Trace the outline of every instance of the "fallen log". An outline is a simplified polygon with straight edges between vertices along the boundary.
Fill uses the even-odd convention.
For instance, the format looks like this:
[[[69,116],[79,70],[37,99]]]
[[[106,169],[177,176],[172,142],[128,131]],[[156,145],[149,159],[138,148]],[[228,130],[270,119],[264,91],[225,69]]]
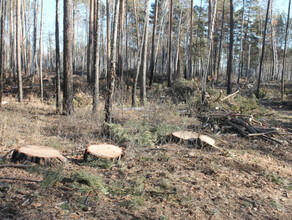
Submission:
[[[229,95],[219,100],[222,101],[223,101],[232,97],[239,93],[239,90],[236,91],[236,92]]]

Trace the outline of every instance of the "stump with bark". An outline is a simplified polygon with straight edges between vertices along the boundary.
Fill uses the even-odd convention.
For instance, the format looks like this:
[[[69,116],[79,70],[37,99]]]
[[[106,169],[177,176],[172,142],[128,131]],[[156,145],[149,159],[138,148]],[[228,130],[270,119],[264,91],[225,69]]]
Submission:
[[[87,147],[85,152],[84,155],[84,161],[86,161],[87,160],[89,155],[97,158],[112,159],[120,158],[122,156],[123,152],[122,148],[121,148],[117,146],[105,144],[101,144],[97,145],[91,145]]]
[[[193,142],[197,141],[197,140],[199,136],[199,134],[195,132],[187,131],[176,131],[178,132],[173,132],[172,135],[172,140],[177,143],[188,142]]]
[[[14,150],[12,156],[12,160],[16,162],[17,161],[28,161],[36,163],[43,165],[55,165],[68,162],[67,161],[67,159],[62,155],[60,151],[56,150],[56,149],[45,146],[31,145],[25,145],[27,146],[20,147]]]

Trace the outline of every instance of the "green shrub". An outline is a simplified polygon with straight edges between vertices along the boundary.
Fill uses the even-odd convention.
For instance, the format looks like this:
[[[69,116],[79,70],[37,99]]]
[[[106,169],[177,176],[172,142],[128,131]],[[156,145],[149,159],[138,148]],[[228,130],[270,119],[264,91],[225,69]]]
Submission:
[[[145,147],[152,146],[157,143],[161,143],[166,141],[168,135],[174,131],[180,129],[176,126],[160,123],[155,124],[154,122],[150,122],[146,120],[141,121],[131,120],[126,122],[123,126],[119,124],[105,124],[106,128],[109,132],[113,140],[120,144],[131,143],[135,146],[140,147]]]

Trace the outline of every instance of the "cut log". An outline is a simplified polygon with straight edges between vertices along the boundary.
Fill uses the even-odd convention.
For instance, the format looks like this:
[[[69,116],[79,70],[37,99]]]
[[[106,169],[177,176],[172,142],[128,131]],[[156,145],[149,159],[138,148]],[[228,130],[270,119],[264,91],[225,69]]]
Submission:
[[[84,156],[84,160],[86,161],[89,154],[90,155],[100,158],[111,159],[119,158],[122,156],[123,152],[122,148],[121,148],[117,146],[105,144],[101,144],[97,145],[92,145],[88,146],[85,152]]]
[[[37,163],[43,165],[53,165],[67,162],[67,159],[57,150],[56,149],[45,146],[31,145],[27,145],[22,147],[15,149],[12,155],[12,160],[15,161],[29,161]]]
[[[177,142],[192,142],[197,140],[199,136],[199,134],[195,132],[187,131],[176,131],[178,132],[173,132],[172,135],[174,141]]]

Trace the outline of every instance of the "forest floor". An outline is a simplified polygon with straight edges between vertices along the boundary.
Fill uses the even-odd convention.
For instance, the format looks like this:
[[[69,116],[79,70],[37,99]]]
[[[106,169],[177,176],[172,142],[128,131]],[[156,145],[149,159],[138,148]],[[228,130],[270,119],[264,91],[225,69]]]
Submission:
[[[114,124],[104,124],[103,98],[96,116],[91,114],[91,97],[84,78],[75,76],[75,114],[69,117],[55,114],[54,98],[47,98],[42,102],[27,90],[24,104],[17,103],[17,99],[10,94],[3,99],[8,103],[0,109],[0,187],[0,219],[177,219],[292,219],[292,103],[290,94],[292,85],[288,85],[286,102],[279,102],[279,85],[265,84],[261,92],[261,102],[257,101],[252,94],[253,89],[243,88],[233,99],[220,102],[215,101],[220,93],[219,87],[208,91],[208,105],[200,105],[199,85],[192,81],[178,81],[170,89],[156,83],[148,93],[148,104],[143,108],[131,108],[128,99],[113,107]],[[218,125],[206,126],[208,120],[202,119],[202,113],[211,114],[221,110],[251,115],[265,128],[277,128],[277,134],[271,135],[282,143],[280,144],[255,137],[243,137],[234,130],[219,130]],[[30,164],[26,170],[1,166],[13,163],[9,160],[12,154],[2,157],[13,149],[24,144],[46,145],[58,149],[71,161],[67,165],[55,167],[44,167]],[[89,144],[107,143],[118,145],[125,149],[124,157],[117,161],[93,160],[86,162],[82,161],[84,150]],[[198,148],[195,144],[175,143],[169,141],[168,136],[171,132],[179,129],[190,130],[206,134],[216,139],[218,149],[206,148]],[[49,85],[45,97],[54,97],[49,91]],[[121,98],[118,94],[115,98],[117,104]],[[9,177],[21,180],[8,180]],[[111,133],[104,132],[106,127]],[[105,84],[102,80],[101,90]]]

